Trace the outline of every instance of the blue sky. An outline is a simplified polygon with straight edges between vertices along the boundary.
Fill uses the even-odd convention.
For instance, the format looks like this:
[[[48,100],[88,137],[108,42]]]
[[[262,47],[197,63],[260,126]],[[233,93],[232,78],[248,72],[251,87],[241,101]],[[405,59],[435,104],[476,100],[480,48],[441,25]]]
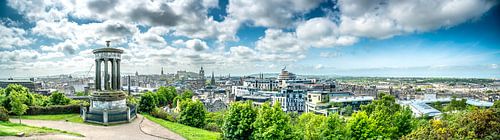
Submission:
[[[496,0],[419,0],[413,1],[379,0],[368,1],[360,0],[286,0],[264,1],[226,0],[124,1],[112,0],[70,1],[19,1],[1,0],[0,8],[0,78],[11,77],[26,77],[62,74],[78,74],[85,75],[93,66],[92,49],[103,47],[105,40],[112,40],[112,46],[124,49],[122,72],[159,73],[162,66],[169,74],[179,70],[197,71],[202,65],[207,71],[214,71],[216,75],[243,75],[264,72],[278,72],[284,65],[291,71],[300,74],[332,74],[353,76],[451,77],[500,78],[500,54],[499,25],[500,9]]]

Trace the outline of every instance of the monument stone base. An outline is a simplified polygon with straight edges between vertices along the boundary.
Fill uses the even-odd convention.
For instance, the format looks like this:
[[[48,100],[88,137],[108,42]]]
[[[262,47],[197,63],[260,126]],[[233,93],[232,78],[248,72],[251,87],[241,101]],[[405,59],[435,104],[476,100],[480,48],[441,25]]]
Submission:
[[[82,112],[82,118],[87,122],[97,123],[106,125],[112,123],[120,123],[129,122],[136,117],[136,107],[133,105],[128,106],[126,103],[126,94],[122,91],[97,91],[92,94],[91,99],[91,104],[88,110],[84,108],[81,112]]]

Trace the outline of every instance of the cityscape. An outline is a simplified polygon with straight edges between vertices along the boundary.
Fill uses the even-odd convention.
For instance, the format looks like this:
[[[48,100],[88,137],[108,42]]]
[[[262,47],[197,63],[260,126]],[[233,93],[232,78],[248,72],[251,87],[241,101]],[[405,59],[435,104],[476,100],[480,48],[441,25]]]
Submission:
[[[26,1],[7,0],[0,3],[0,139],[172,139],[179,140],[244,139],[298,139],[302,140],[345,139],[500,139],[500,33],[500,9],[498,0],[424,0],[408,1],[386,0],[274,0],[270,1],[220,0],[167,0],[135,1],[131,0],[49,1],[38,0]]]

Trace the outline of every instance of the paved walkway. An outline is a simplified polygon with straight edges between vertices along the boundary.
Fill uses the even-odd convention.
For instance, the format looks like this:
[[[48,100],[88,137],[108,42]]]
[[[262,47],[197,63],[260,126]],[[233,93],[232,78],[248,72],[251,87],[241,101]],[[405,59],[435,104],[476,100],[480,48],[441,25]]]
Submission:
[[[184,138],[161,126],[142,117],[142,115],[138,115],[138,117],[133,122],[111,126],[101,126],[84,124],[61,121],[54,121],[32,120],[22,120],[23,124],[35,126],[44,127],[43,126],[51,128],[79,133],[86,137],[79,137],[61,134],[53,134],[36,136],[26,137],[17,137],[13,136],[7,137],[0,137],[0,139],[56,139],[73,139],[77,140],[84,139],[102,139],[106,140],[117,139],[123,140],[122,139],[144,140],[149,139],[166,139],[181,140],[185,140]],[[12,122],[19,122],[15,119],[11,119]]]

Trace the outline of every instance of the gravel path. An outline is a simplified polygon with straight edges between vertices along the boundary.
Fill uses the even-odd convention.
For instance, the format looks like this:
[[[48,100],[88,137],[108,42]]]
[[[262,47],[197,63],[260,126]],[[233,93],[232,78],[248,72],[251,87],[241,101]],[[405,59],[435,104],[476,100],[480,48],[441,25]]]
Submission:
[[[158,139],[163,139],[184,140],[184,138],[161,126],[142,117],[142,115],[138,115],[138,117],[133,121],[129,123],[122,124],[111,126],[101,126],[84,124],[61,121],[54,121],[32,120],[22,120],[23,123],[29,125],[42,127],[43,126],[51,128],[79,133],[86,137],[79,137],[67,135],[59,134],[53,134],[36,136],[26,137],[17,137],[13,136],[7,137],[0,137],[0,139],[66,139],[104,139],[108,140],[113,139],[131,139],[135,140]],[[15,119],[11,119],[12,122],[19,122]]]

